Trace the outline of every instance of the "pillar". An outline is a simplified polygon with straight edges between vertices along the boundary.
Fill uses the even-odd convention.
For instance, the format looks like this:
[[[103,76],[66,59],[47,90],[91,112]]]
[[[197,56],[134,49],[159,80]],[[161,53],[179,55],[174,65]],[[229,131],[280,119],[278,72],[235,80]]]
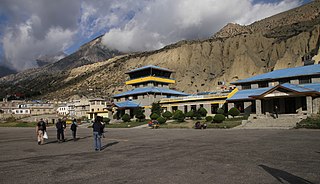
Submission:
[[[228,110],[229,110],[234,107],[234,103],[228,103]]]
[[[252,102],[248,101],[250,102],[244,102],[244,113],[248,115],[251,114],[252,110]]]
[[[313,111],[312,110],[313,105],[312,104],[312,96],[308,96],[306,97],[307,107],[307,113],[308,115],[312,114]]]
[[[257,115],[261,115],[262,113],[262,107],[261,106],[262,104],[260,99],[257,99],[256,102],[256,113]]]

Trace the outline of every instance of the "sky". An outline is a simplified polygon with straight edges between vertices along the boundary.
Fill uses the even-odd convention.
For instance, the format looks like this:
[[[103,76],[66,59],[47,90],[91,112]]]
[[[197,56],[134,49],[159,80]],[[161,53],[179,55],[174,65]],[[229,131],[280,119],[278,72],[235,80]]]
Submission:
[[[229,22],[247,25],[253,22],[299,6],[312,0],[196,0],[82,0],[0,0],[0,65],[4,65],[18,71],[22,71],[30,68],[37,67],[36,59],[45,56],[59,56],[63,52],[69,54],[73,53],[83,44],[103,34],[103,44],[109,48],[126,52],[155,50],[176,42],[182,40],[205,39],[211,36]]]

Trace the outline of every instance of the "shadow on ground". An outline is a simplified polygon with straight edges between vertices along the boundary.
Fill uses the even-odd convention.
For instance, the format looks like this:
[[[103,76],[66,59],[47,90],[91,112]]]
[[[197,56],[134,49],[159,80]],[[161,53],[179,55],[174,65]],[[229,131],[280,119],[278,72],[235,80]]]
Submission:
[[[258,165],[271,175],[279,181],[279,182],[284,183],[285,180],[287,182],[285,183],[294,184],[313,184],[313,183],[300,177],[296,176],[285,171],[269,167],[265,165]]]

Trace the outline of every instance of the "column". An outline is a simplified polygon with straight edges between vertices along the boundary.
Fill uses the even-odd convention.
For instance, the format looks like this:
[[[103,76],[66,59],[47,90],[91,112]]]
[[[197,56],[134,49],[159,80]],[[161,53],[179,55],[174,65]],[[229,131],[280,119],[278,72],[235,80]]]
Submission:
[[[229,110],[234,107],[234,103],[228,103],[228,110]]]
[[[257,115],[261,115],[262,113],[262,106],[261,108],[262,103],[260,99],[257,99],[256,102],[256,113]]]
[[[308,115],[312,114],[313,110],[312,112],[312,106],[313,108],[312,103],[312,96],[308,96],[306,97],[307,107],[307,115]]]
[[[252,110],[252,102],[248,101],[250,102],[244,102],[244,113],[248,115],[251,114]]]

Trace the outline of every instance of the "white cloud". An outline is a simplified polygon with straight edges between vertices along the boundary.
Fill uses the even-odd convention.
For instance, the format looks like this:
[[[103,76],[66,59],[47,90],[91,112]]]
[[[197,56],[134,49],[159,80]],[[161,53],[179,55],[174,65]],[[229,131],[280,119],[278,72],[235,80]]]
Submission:
[[[37,67],[36,58],[51,53],[57,53],[62,51],[69,46],[72,42],[72,38],[75,32],[67,29],[63,29],[60,27],[54,27],[50,28],[44,37],[44,39],[38,40],[33,35],[33,29],[32,25],[40,19],[33,15],[31,19],[30,19],[24,24],[17,25],[15,28],[10,28],[10,30],[7,30],[3,37],[2,41],[4,49],[4,54],[8,65],[13,68],[20,71],[30,68]]]
[[[122,26],[111,29],[103,36],[103,43],[108,46],[115,49],[126,52],[133,51],[141,51],[158,49],[166,45],[185,39],[201,39],[210,37],[222,27],[230,22],[236,22],[242,24],[248,24],[252,22],[272,15],[295,7],[300,4],[300,0],[287,0],[276,3],[263,3],[253,4],[253,0],[202,0],[198,1],[190,0],[156,0],[148,2],[138,13],[137,11],[134,17]]]

